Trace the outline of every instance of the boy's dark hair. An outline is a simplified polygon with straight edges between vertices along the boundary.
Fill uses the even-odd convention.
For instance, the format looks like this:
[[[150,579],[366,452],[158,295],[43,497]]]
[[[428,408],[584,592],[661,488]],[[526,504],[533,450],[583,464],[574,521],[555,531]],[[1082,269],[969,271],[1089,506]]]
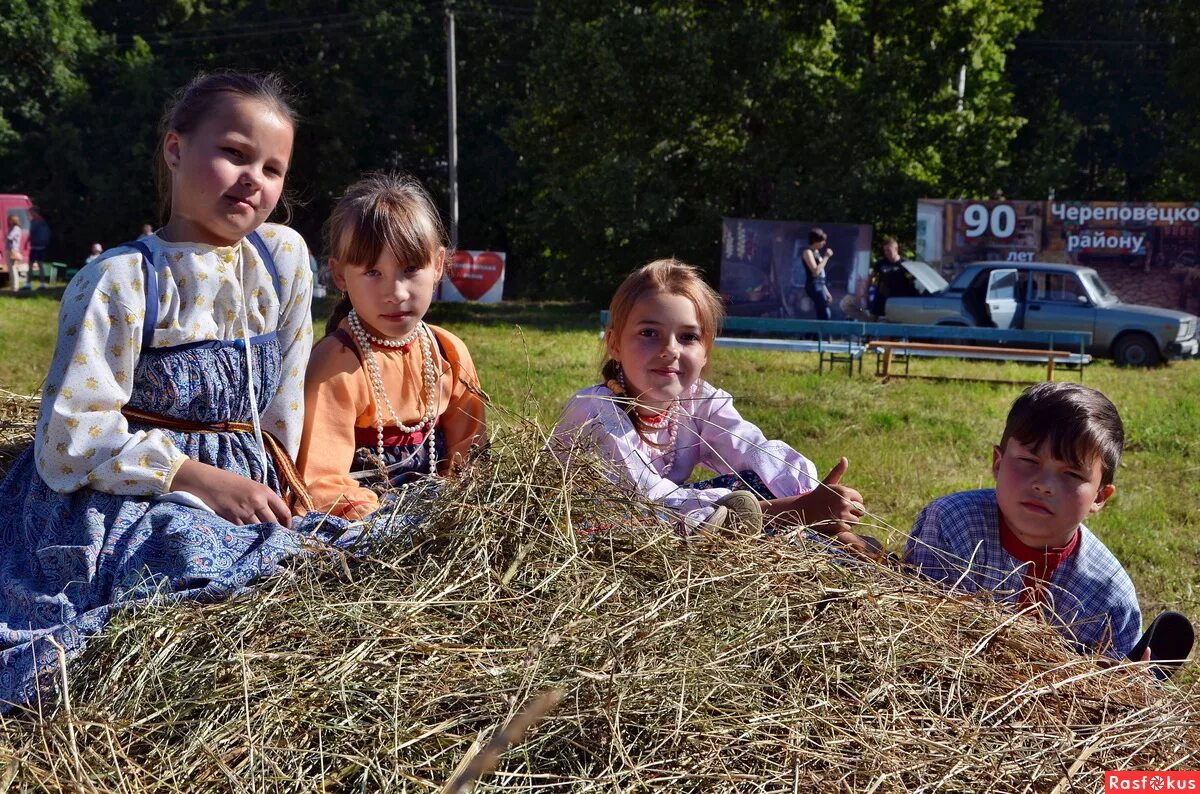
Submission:
[[[1123,450],[1124,428],[1116,407],[1107,397],[1097,390],[1075,383],[1048,382],[1030,387],[1017,398],[1010,409],[1000,444],[1004,450],[1010,437],[1025,446],[1035,448],[1048,443],[1046,451],[1054,457],[1084,469],[1098,456],[1102,467],[1101,486],[1111,484]]]
[[[827,236],[823,229],[819,227],[815,227],[810,230],[808,236],[809,244],[826,241],[827,240]]]
[[[299,118],[291,104],[288,91],[280,77],[272,73],[257,74],[223,70],[197,76],[174,96],[160,120],[159,139],[155,161],[155,172],[160,208],[160,223],[168,223],[171,211],[171,174],[165,163],[163,149],[164,137],[168,130],[187,135],[204,120],[216,101],[226,94],[256,100],[267,104],[295,129]],[[286,214],[290,216],[290,206],[286,194],[279,200]]]

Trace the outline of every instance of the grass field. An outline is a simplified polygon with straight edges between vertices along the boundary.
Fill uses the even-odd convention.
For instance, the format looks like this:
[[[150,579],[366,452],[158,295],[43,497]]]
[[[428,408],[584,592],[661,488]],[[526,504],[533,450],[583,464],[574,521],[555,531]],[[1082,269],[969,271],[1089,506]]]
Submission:
[[[998,440],[1008,406],[1023,387],[958,380],[895,380],[884,384],[870,374],[872,362],[866,362],[863,375],[817,374],[816,355],[715,350],[709,379],[735,394],[740,411],[771,437],[784,439],[816,462],[823,474],[843,454],[851,461],[845,482],[862,491],[872,515],[872,533],[898,551],[917,512],[930,499],[952,491],[990,485],[990,446]],[[1200,595],[1196,589],[1200,544],[1200,359],[1146,371],[1117,369],[1105,361],[1087,368],[1085,382],[1106,392],[1121,410],[1127,429],[1127,451],[1116,480],[1118,494],[1090,524],[1130,570],[1147,613],[1169,606],[1200,617]],[[529,417],[549,428],[562,404],[575,390],[595,383],[600,351],[596,308],[580,304],[505,304],[497,306],[436,305],[428,318],[462,336],[473,353],[484,387],[494,400],[493,433],[505,433],[506,416]],[[46,291],[29,296],[0,296],[0,386],[25,393],[38,388],[52,353],[58,292]],[[943,360],[919,362],[920,373],[993,379],[1037,379],[1040,366]],[[320,327],[331,304],[325,300],[313,308]]]

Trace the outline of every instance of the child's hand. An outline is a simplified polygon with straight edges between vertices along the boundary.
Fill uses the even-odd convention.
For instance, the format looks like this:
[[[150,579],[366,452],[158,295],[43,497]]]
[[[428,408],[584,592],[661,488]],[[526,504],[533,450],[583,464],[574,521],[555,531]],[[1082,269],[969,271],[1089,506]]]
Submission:
[[[843,456],[823,481],[813,490],[803,495],[766,501],[761,504],[768,524],[800,523],[826,535],[835,535],[856,524],[866,511],[861,494],[855,489],[839,484],[848,467],[848,460]]]
[[[180,466],[171,483],[170,491],[186,491],[198,497],[223,518],[237,525],[246,525],[260,523],[275,523],[288,526],[291,519],[291,513],[283,499],[269,487],[240,475],[189,459]]]
[[[1141,662],[1145,663],[1151,661],[1151,649],[1147,646],[1138,659],[1122,659],[1120,660],[1105,656],[1097,657],[1096,661],[1101,668],[1108,669],[1116,666],[1119,664],[1123,664],[1131,662]],[[1145,670],[1149,672],[1150,668],[1146,666]]]
[[[849,552],[860,558],[877,562],[883,559],[884,553],[882,545],[878,540],[870,536],[860,535],[850,531],[840,531],[834,536],[836,540],[843,544]]]

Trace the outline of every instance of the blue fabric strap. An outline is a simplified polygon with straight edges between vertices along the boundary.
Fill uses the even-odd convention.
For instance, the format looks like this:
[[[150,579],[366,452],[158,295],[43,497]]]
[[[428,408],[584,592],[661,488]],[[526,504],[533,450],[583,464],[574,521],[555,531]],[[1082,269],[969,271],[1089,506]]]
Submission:
[[[249,233],[246,239],[252,244],[259,254],[263,261],[272,279],[273,284],[280,307],[282,313],[284,301],[281,289],[280,281],[275,262],[262,237],[257,231]]]
[[[126,245],[139,251],[142,257],[142,265],[144,276],[145,298],[146,299],[142,333],[142,350],[150,349],[158,315],[159,298],[156,271],[153,265],[153,255],[146,243],[140,240],[135,240]]]
[[[146,302],[142,334],[142,349],[150,349],[158,316],[159,297],[156,271],[153,265],[153,255],[147,244],[140,239],[126,243],[123,247],[133,248],[141,254],[144,279]],[[271,277],[276,294],[279,300],[281,313],[283,309],[283,299],[279,276],[274,259],[260,234],[256,230],[246,237],[259,254]]]

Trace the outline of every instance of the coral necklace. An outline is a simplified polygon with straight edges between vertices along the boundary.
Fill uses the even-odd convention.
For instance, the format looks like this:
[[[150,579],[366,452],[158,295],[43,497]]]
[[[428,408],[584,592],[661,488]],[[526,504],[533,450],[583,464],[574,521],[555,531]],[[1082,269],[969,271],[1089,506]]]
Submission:
[[[427,431],[427,438],[430,474],[436,474],[435,431],[434,423],[437,417],[436,393],[438,380],[433,361],[432,346],[432,333],[423,321],[410,334],[399,340],[380,338],[366,332],[355,310],[351,309],[347,316],[349,326],[362,352],[376,400],[375,423],[377,431],[377,454],[382,462],[384,446],[383,439],[383,408],[390,416],[392,425],[405,434]],[[406,425],[399,420],[385,391],[379,366],[374,353],[373,344],[391,348],[403,348],[411,344],[416,339],[420,339],[423,362],[423,377],[425,397],[425,413],[413,426]]]
[[[660,413],[649,415],[638,413],[638,418],[642,424],[653,430],[658,431],[664,428],[668,428],[669,441],[667,449],[660,458],[664,466],[663,472],[669,472],[675,462],[678,431],[678,421],[679,405],[678,401],[673,401],[667,411]]]

